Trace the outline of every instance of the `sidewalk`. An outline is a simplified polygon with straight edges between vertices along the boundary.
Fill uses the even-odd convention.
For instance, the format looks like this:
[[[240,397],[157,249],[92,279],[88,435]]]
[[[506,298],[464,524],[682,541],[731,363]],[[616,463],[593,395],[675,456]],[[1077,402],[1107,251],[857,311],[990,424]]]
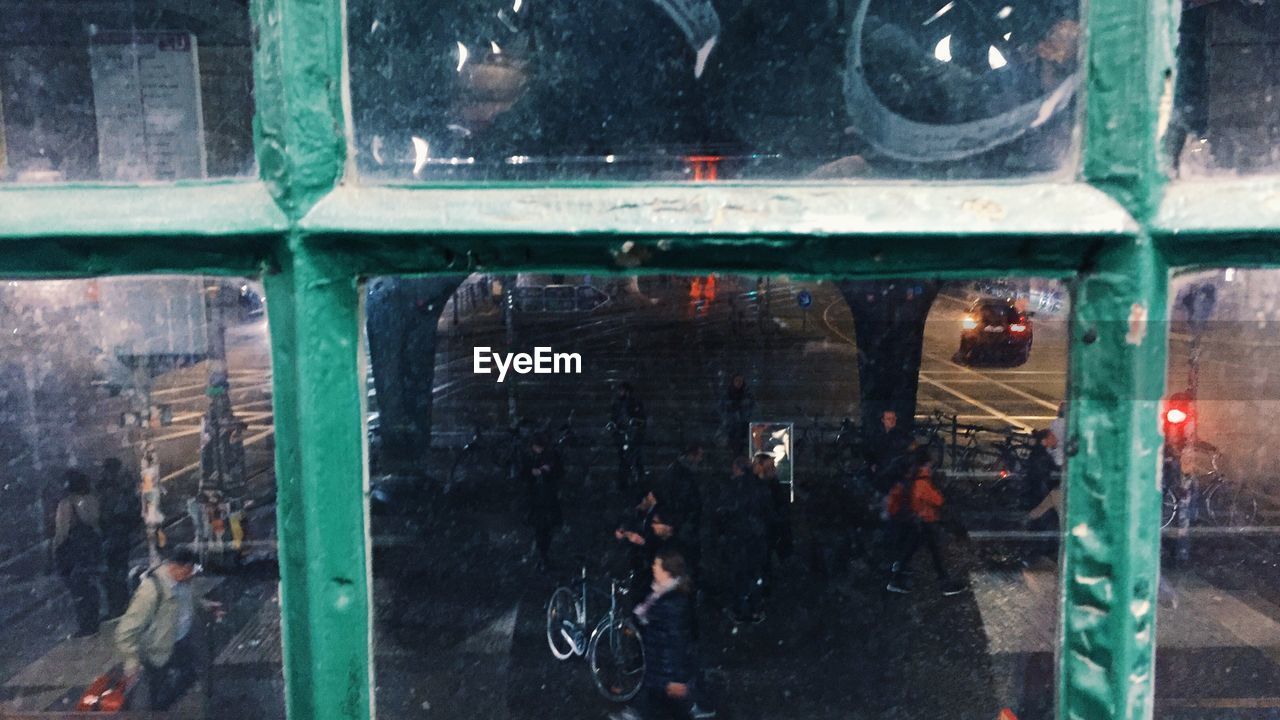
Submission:
[[[0,672],[7,676],[0,684],[0,711],[72,711],[81,692],[96,678],[120,661],[113,641],[117,620],[103,622],[95,635],[85,638],[69,638],[74,625],[70,603],[64,594],[49,597],[32,609],[31,615],[12,624],[6,623],[7,634],[0,642]],[[199,716],[199,693],[189,692],[173,710],[183,717]],[[193,588],[197,597],[203,597],[224,581],[220,577],[197,577]]]

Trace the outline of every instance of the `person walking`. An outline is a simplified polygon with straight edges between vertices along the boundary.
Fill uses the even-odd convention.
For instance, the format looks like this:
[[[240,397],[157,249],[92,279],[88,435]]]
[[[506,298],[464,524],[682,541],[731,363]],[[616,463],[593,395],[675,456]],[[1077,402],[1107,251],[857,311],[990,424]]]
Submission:
[[[77,625],[77,629],[73,637],[88,637],[97,633],[100,621],[100,607],[98,582],[101,559],[100,501],[93,493],[89,476],[73,468],[64,474],[65,494],[58,504],[55,513],[55,534],[53,540],[54,558],[57,569],[73,599]]]
[[[540,570],[548,570],[551,561],[550,547],[553,534],[562,524],[563,518],[559,495],[559,483],[563,473],[563,465],[545,434],[537,433],[532,439],[529,453],[522,458],[520,474],[526,489],[526,521],[534,529],[534,543]]]
[[[729,577],[731,598],[730,615],[735,622],[761,622],[765,618],[761,603],[762,584],[769,551],[768,534],[774,512],[773,502],[767,485],[753,473],[745,456],[733,460],[730,477],[724,489],[724,499],[720,506],[719,523],[730,570]]]
[[[100,520],[105,571],[103,581],[107,602],[107,618],[114,618],[124,613],[129,602],[128,574],[130,553],[134,545],[142,540],[143,525],[141,512],[141,504],[137,489],[124,472],[122,463],[118,458],[110,457],[103,462],[101,478],[98,487],[101,507]]]
[[[791,488],[780,481],[774,456],[766,452],[757,452],[753,457],[753,472],[758,481],[764,484],[769,493],[772,507],[768,517],[768,551],[766,555],[763,592],[769,594],[772,569],[772,559],[775,553],[780,563],[789,560],[793,547],[793,538],[791,504]]]
[[[649,595],[633,611],[640,623],[645,665],[641,691],[634,705],[612,715],[613,720],[654,720],[658,718],[710,718],[716,715],[695,702],[698,671],[693,629],[695,612],[693,587],[684,557],[676,550],[664,550],[655,557],[652,566],[652,582]]]
[[[922,543],[928,549],[943,595],[957,595],[965,590],[964,584],[953,580],[947,570],[942,551],[943,535],[941,525],[944,498],[932,481],[933,455],[927,447],[919,447],[911,454],[912,464],[904,479],[893,487],[888,497],[888,512],[897,530],[899,554],[892,567],[892,578],[885,589],[899,594],[910,592],[910,585],[907,578],[912,560]]]
[[[127,685],[142,681],[130,704],[131,709],[167,710],[197,680],[201,646],[195,639],[196,612],[195,599],[189,582],[199,571],[196,553],[189,545],[177,546],[169,558],[143,576],[116,628],[115,639],[117,650],[122,660]],[[220,612],[220,605],[209,602],[209,607]]]
[[[705,455],[703,445],[698,442],[692,442],[685,446],[683,453],[668,469],[666,486],[660,492],[664,512],[668,521],[679,528],[685,557],[695,577],[700,563],[703,496],[700,477],[701,464]]]
[[[749,425],[756,403],[754,396],[743,374],[738,373],[733,376],[720,401],[720,408],[722,419],[722,430],[725,435],[728,449],[736,455],[745,449],[749,440]]]
[[[643,450],[647,418],[643,404],[636,395],[633,387],[628,381],[619,384],[616,396],[611,407],[610,414],[615,430],[619,465],[618,470],[618,489],[625,493],[632,483],[633,467],[635,478],[644,479]]]

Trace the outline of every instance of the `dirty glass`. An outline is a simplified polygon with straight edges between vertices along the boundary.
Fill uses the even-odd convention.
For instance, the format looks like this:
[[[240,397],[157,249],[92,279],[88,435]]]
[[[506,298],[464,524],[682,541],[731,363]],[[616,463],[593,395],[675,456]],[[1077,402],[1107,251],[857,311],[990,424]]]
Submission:
[[[65,717],[74,712],[157,708],[183,718],[227,717],[224,707],[235,707],[235,717],[284,718],[274,494],[274,436],[269,345],[262,287],[253,280],[191,276],[0,282],[0,455],[6,464],[0,498],[0,717]]]
[[[1237,2],[1229,0],[1198,0],[1185,2],[1180,28],[1177,83],[1172,120],[1166,139],[1175,174],[1184,178],[1272,173],[1280,167],[1280,66],[1280,8],[1275,2]]]
[[[347,5],[356,166],[365,177],[386,181],[599,179],[676,181],[883,177],[1013,177],[1056,171],[1070,164],[1079,73],[1080,8],[1072,0],[833,0],[799,3],[782,0],[599,0],[586,4],[564,0],[450,0],[425,7],[409,0],[352,0]]]
[[[689,695],[677,702],[733,717],[993,718],[1006,707],[1022,718],[1052,718],[1059,589],[1060,454],[1044,429],[1061,431],[1060,404],[1065,395],[1068,293],[1048,280],[847,282],[750,275],[673,276],[475,275],[376,278],[366,282],[375,695],[379,717],[592,718],[660,702],[647,687]],[[994,322],[983,322],[967,310],[979,297],[1012,309]],[[909,477],[920,498],[918,509],[899,500]],[[944,498],[941,512],[933,513],[924,478]],[[938,540],[943,574],[933,566],[929,540]]]
[[[250,27],[247,3],[240,0],[130,0],[126,2],[68,2],[60,0],[12,0],[5,3],[0,28],[0,180],[27,183],[71,181],[158,181],[253,175],[255,168],[252,131],[253,106]]]
[[[1168,391],[1161,413],[1165,436],[1162,479],[1162,552],[1155,681],[1157,717],[1185,720],[1229,717],[1260,718],[1276,715],[1280,668],[1275,659],[1280,648],[1280,577],[1275,558],[1277,528],[1274,418],[1280,405],[1271,374],[1275,367],[1275,348],[1280,339],[1280,297],[1276,297],[1280,270],[1216,269],[1176,274],[1171,283]]]

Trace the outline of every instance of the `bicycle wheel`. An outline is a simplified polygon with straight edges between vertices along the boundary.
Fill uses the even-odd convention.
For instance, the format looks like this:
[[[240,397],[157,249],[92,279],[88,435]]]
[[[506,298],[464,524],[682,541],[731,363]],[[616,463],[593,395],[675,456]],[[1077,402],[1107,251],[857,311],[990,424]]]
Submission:
[[[620,703],[630,701],[640,690],[644,674],[645,662],[639,629],[631,618],[615,616],[606,616],[597,627],[591,638],[587,653],[592,678],[599,693],[608,700]]]
[[[576,616],[577,600],[573,591],[566,587],[559,587],[552,594],[547,606],[546,634],[549,646],[554,657],[562,661],[581,653],[580,640],[576,643],[571,639],[581,636],[582,630],[577,623]]]
[[[1211,521],[1217,525],[1227,527],[1239,527],[1253,525],[1257,517],[1258,509],[1256,498],[1245,489],[1226,482],[1220,482],[1209,491],[1205,499],[1206,508]]]
[[[1179,502],[1176,495],[1170,490],[1166,488],[1162,494],[1162,512],[1161,529],[1166,528],[1171,525],[1179,510]]]

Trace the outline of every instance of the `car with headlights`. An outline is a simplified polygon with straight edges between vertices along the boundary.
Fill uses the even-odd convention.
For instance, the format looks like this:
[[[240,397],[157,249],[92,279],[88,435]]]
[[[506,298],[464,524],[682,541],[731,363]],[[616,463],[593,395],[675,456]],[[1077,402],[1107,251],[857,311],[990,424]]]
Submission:
[[[972,301],[961,319],[960,345],[954,360],[960,364],[1001,363],[1016,366],[1024,364],[1029,358],[1033,340],[1032,313],[1021,310],[1015,300],[985,297]]]

